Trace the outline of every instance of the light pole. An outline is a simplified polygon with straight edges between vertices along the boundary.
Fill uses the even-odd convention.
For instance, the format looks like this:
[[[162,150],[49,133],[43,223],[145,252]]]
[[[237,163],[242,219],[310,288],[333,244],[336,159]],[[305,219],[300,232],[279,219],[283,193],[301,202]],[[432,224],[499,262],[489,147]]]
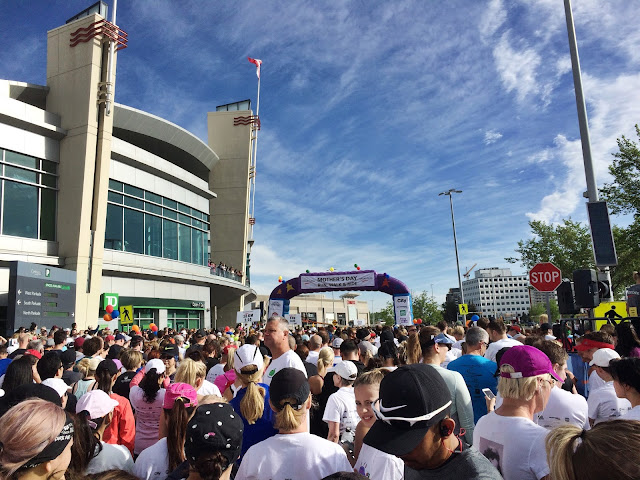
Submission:
[[[452,193],[462,193],[462,190],[450,189],[448,191],[439,193],[439,196],[444,195],[449,196],[450,202],[451,217],[452,221],[454,244],[458,279],[460,292],[461,302],[463,304],[465,303],[460,274],[459,262],[456,233],[454,213],[452,201]]]

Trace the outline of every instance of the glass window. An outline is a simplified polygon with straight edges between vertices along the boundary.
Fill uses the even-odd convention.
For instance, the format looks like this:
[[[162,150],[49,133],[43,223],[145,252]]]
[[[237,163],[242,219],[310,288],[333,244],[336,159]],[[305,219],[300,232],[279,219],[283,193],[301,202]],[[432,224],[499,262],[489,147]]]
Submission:
[[[38,174],[35,172],[25,170],[20,168],[12,167],[7,165],[5,168],[5,175],[6,177],[24,181],[33,183],[37,183],[38,179]]]
[[[169,220],[163,219],[163,257],[166,258],[176,260],[178,259],[178,247],[177,224]]]
[[[127,197],[125,195],[124,200],[124,205],[139,209],[144,209],[144,201],[133,198]]]
[[[177,214],[175,211],[164,208],[163,211],[163,215],[164,217],[174,219],[174,220],[177,219]]]
[[[110,179],[109,182],[109,189],[115,190],[121,192],[123,191],[123,183]]]
[[[124,214],[124,250],[128,252],[137,253],[144,253],[144,213],[128,209],[125,209]]]
[[[37,169],[38,167],[38,159],[18,153],[9,151],[5,151],[5,160],[6,162],[30,168]]]
[[[41,189],[41,201],[40,224],[40,239],[53,241],[55,240],[56,208],[56,191],[48,189]]]
[[[191,228],[182,224],[178,224],[178,260],[185,262],[191,262]]]
[[[155,194],[151,192],[145,191],[145,199],[152,202],[157,203],[161,205],[162,203],[162,197],[159,195]]]
[[[124,187],[124,192],[139,198],[144,198],[144,190],[141,189],[130,185],[125,184]]]
[[[192,233],[192,262],[196,264],[203,265],[205,264],[204,258],[203,239],[203,232],[202,232],[193,228]]]
[[[108,194],[108,201],[120,204],[124,203],[123,202],[123,195],[119,194],[109,191]]]
[[[147,214],[145,217],[145,254],[158,257],[162,257],[162,218]]]
[[[191,214],[191,209],[189,206],[179,203],[178,204],[178,209],[179,211],[187,214]]]
[[[27,185],[9,181],[4,181],[4,204],[3,202],[4,213],[2,229],[2,234],[31,238],[38,238],[38,187]]]
[[[56,188],[57,186],[57,179],[54,175],[41,174],[41,184],[45,186],[50,186],[48,187]]]
[[[160,206],[145,202],[145,211],[151,212],[154,213],[161,215],[163,210]]]
[[[191,217],[188,216],[183,214],[178,214],[178,219],[179,221],[187,224],[191,224]]]
[[[123,208],[119,206],[108,204],[107,207],[107,213],[105,237],[105,248],[117,250],[123,250]]]
[[[163,198],[163,205],[168,207],[170,208],[177,209],[177,202],[166,198]]]
[[[42,162],[41,168],[43,171],[55,174],[57,173],[57,163],[45,160],[40,161]]]

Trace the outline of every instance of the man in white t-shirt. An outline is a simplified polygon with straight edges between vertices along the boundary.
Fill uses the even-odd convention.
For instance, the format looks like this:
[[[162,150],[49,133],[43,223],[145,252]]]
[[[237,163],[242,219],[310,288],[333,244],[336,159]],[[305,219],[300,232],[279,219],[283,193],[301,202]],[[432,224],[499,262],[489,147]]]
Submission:
[[[613,379],[609,371],[609,364],[611,360],[620,358],[619,354],[614,350],[607,348],[603,348],[596,351],[593,355],[590,365],[595,367],[595,371],[600,378],[605,382],[604,386],[591,392],[588,399],[588,407],[589,421],[591,426],[604,421],[616,419],[628,413],[631,409],[631,403],[624,398],[617,398],[613,383]]]
[[[269,385],[274,375],[280,370],[284,368],[295,368],[301,371],[306,375],[306,370],[302,361],[298,355],[291,349],[288,338],[289,336],[289,323],[285,318],[278,316],[274,316],[269,319],[264,330],[264,340],[265,346],[272,352],[272,359],[263,377],[263,383]]]
[[[322,337],[316,334],[311,336],[308,344],[309,352],[306,360],[307,362],[317,366],[318,356],[319,358],[319,352],[322,347]]]
[[[357,411],[353,384],[358,374],[357,368],[353,362],[349,361],[343,361],[329,370],[334,371],[333,381],[338,390],[329,397],[323,416],[323,421],[327,423],[329,427],[329,433],[327,439],[335,443],[354,444],[356,426],[360,420]]]
[[[578,394],[574,394],[561,388],[561,383],[556,383],[550,394],[548,402],[544,410],[534,414],[534,422],[539,425],[551,430],[556,427],[567,423],[575,425],[582,429],[589,429],[588,414],[588,407],[586,399],[582,396]],[[566,371],[567,367],[568,354],[558,343],[549,340],[545,340],[533,345],[546,354],[552,364],[553,368],[560,380],[565,381],[567,375]]]
[[[502,320],[491,320],[487,328],[491,342],[487,348],[484,356],[494,362],[496,362],[496,355],[502,348],[518,346],[523,344],[517,340],[508,338],[506,332],[506,328]]]

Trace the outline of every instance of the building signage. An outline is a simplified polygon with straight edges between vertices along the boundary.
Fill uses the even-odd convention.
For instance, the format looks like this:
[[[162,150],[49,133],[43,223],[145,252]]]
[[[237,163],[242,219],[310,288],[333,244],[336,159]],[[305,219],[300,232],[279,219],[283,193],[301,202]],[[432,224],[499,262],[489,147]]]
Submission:
[[[75,321],[76,283],[76,271],[46,266],[20,261],[10,262],[10,275],[8,299],[8,328],[13,331],[21,326],[28,327],[33,321],[39,326],[50,328],[54,325],[65,327],[70,327]]]
[[[285,314],[284,317],[288,322],[291,325],[300,326],[301,328],[302,324],[302,319],[301,314]]]
[[[241,311],[237,312],[236,320],[236,324],[240,324],[247,327],[259,322],[261,318],[261,309],[255,309],[248,311]]]
[[[413,323],[411,307],[411,300],[410,295],[400,295],[394,296],[394,301],[395,319],[397,324],[407,326]]]
[[[268,318],[270,318],[274,316],[282,316],[283,314],[284,306],[284,302],[283,300],[279,300],[271,299],[269,302],[268,314]]]
[[[366,326],[366,319],[356,319],[354,322],[354,326],[358,327],[362,326]]]
[[[300,290],[334,289],[338,289],[342,290],[359,287],[375,287],[375,272],[352,273],[346,274],[308,275],[304,274],[300,276]]]
[[[197,301],[193,301],[192,303],[191,301],[191,306],[194,308],[204,308],[204,302]]]
[[[102,310],[106,310],[107,306],[112,306],[114,310],[118,310],[119,306],[119,294],[115,293],[103,293],[101,297],[102,297]]]

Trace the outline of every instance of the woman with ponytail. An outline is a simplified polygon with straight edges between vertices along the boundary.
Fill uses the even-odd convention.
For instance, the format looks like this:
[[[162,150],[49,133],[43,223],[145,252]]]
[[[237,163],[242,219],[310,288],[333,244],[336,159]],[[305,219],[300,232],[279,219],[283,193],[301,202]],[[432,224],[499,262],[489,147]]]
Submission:
[[[269,387],[265,384],[261,383],[264,367],[263,357],[258,345],[245,344],[235,351],[233,363],[236,374],[242,386],[230,403],[234,409],[240,416],[244,424],[243,445],[241,453],[241,458],[248,449],[255,444],[275,435],[278,431],[273,427],[275,415],[269,406]]]
[[[278,371],[273,377],[270,384],[270,406],[276,415],[275,424],[278,434],[254,445],[245,453],[235,480],[264,480],[276,478],[321,478],[339,471],[351,471],[352,468],[342,447],[334,443],[308,432],[307,418],[311,404],[311,393],[305,373],[295,368],[285,368]]]
[[[74,431],[72,419],[62,409],[49,401],[38,399],[28,399],[12,407],[0,419],[0,480],[19,480],[25,478],[40,480],[59,480],[64,478],[70,462]]]
[[[112,359],[104,359],[97,367],[95,376],[97,389],[101,390],[108,394],[110,398],[118,402],[118,405],[114,409],[112,421],[106,429],[103,435],[103,441],[109,444],[116,444],[125,446],[132,454],[134,449],[135,435],[135,420],[129,400],[117,394],[113,393],[112,389],[118,377],[119,370],[115,363]]]
[[[634,480],[640,478],[640,464],[637,459],[637,454],[640,450],[640,421],[628,420],[612,420],[597,424],[589,430],[584,430],[574,425],[568,424],[557,427],[549,433],[546,439],[547,460],[550,468],[550,478],[557,480]]]
[[[166,437],[162,438],[142,452],[135,461],[134,474],[141,480],[163,480],[185,460],[184,447],[186,435],[187,423],[194,413],[198,403],[195,387],[185,383],[173,383],[167,388],[164,396],[163,407]]]
[[[157,442],[159,437],[160,419],[163,408],[163,402],[165,394],[165,390],[162,386],[165,379],[165,366],[161,359],[152,359],[145,366],[144,370],[145,374],[139,385],[132,386],[130,390],[130,398],[131,406],[136,410],[136,429],[134,450],[134,454],[138,455],[146,448]]]

